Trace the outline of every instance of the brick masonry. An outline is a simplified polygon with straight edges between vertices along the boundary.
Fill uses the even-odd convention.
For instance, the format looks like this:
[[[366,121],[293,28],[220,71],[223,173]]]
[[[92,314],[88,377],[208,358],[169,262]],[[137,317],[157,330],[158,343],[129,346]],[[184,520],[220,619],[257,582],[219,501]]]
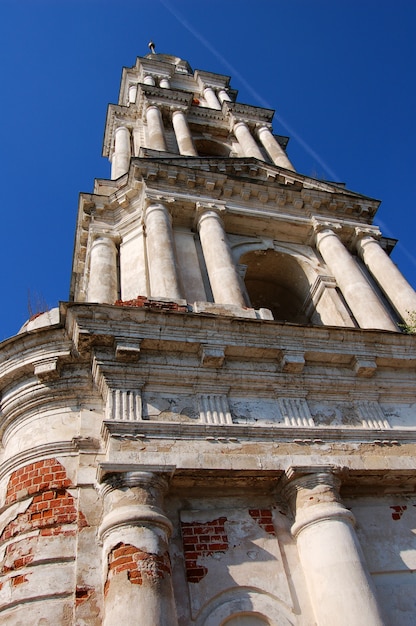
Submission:
[[[206,567],[197,564],[198,557],[210,556],[215,553],[227,551],[229,547],[228,536],[225,527],[226,517],[221,517],[207,522],[181,522],[187,580],[191,583],[197,583],[204,578],[208,571]]]
[[[393,511],[392,515],[392,519],[396,521],[400,520],[403,514],[407,509],[407,505],[399,506],[401,505],[396,505],[394,506],[390,506],[390,507]]]
[[[153,584],[171,574],[171,566],[168,551],[161,555],[145,552],[133,545],[120,542],[111,550],[108,556],[108,568],[107,579],[104,591],[106,596],[108,592],[111,581],[116,575],[126,572],[127,577],[131,584],[140,585],[147,583]]]
[[[276,536],[276,532],[274,526],[272,518],[272,509],[250,509],[249,512],[250,515],[258,524],[265,532],[271,535]]]
[[[25,511],[20,513],[6,525],[0,536],[0,544],[8,542],[5,548],[4,556],[0,569],[0,576],[6,576],[28,566],[35,560],[38,536],[49,536],[56,535],[75,536],[77,531],[87,525],[84,515],[78,509],[76,500],[68,491],[71,483],[62,464],[55,459],[46,459],[25,466],[13,472],[10,477],[6,493],[5,506],[27,499],[28,505]],[[27,574],[23,575],[11,576],[11,585],[15,586],[28,581]],[[27,538],[21,539],[24,533],[31,533]],[[35,535],[32,531],[38,531]]]

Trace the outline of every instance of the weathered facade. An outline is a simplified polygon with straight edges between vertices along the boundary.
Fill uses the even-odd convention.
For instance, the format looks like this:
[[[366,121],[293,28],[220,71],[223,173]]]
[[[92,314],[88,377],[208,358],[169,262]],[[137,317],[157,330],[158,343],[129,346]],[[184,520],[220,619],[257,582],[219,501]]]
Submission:
[[[0,621],[5,624],[184,626],[340,626],[413,625],[416,618],[415,568],[416,564],[416,445],[416,338],[401,332],[400,325],[416,307],[416,296],[388,256],[394,243],[371,224],[379,203],[337,184],[316,180],[296,172],[285,152],[287,138],[272,133],[273,111],[238,103],[228,77],[191,69],[187,62],[168,55],[150,54],[122,73],[119,103],[108,108],[103,152],[112,162],[112,180],[96,180],[92,194],[81,194],[76,233],[70,301],[28,322],[18,335],[2,343],[0,350],[1,420]]]

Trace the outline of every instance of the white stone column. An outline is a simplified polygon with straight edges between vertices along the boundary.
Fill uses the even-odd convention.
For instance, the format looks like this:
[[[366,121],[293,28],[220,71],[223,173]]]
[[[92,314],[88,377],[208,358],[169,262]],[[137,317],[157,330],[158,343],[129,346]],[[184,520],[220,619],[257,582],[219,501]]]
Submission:
[[[170,88],[170,82],[168,78],[166,77],[160,79],[160,83],[159,84],[161,88]]]
[[[131,154],[131,147],[130,132],[128,128],[124,127],[120,127],[115,130],[115,139],[114,152],[112,157],[111,178],[116,179],[126,173],[129,169]]]
[[[259,139],[269,155],[272,160],[276,165],[290,170],[295,171],[295,169],[291,163],[284,150],[279,144],[268,127],[266,126],[261,126],[257,131]]]
[[[356,229],[356,247],[360,256],[371,273],[395,309],[405,322],[409,321],[409,313],[416,312],[416,292],[407,281],[377,241],[371,234],[360,229]]]
[[[188,156],[198,156],[187,121],[185,113],[181,110],[177,110],[172,113],[172,122],[180,154]]]
[[[177,269],[172,228],[171,217],[169,212],[163,204],[153,204],[148,206],[145,212],[145,225],[147,257],[149,270],[150,286],[150,296],[158,298],[165,298],[176,300],[181,298],[181,292]]]
[[[155,82],[154,78],[150,75],[148,75],[144,77],[143,82],[144,84],[152,86],[155,86]]]
[[[236,137],[242,149],[244,156],[249,157],[253,157],[261,160],[265,160],[257,144],[248,127],[245,122],[240,121],[235,124],[233,130]]]
[[[117,300],[118,294],[117,259],[117,248],[112,236],[100,235],[95,238],[92,244],[90,254],[90,267],[88,280],[87,299],[88,302],[94,302],[112,304]]]
[[[221,103],[225,102],[223,101],[231,102],[231,99],[228,93],[225,89],[224,90],[223,88],[218,91],[218,97]]]
[[[134,103],[136,102],[137,90],[137,84],[133,84],[129,86],[128,95],[129,93],[129,104]]]
[[[230,247],[222,220],[218,214],[212,210],[205,210],[199,215],[198,226],[201,244],[210,283],[215,303],[228,304],[232,304],[241,307],[246,307],[241,289],[239,277],[233,260]]]
[[[215,110],[219,110],[221,109],[221,105],[219,101],[213,88],[211,87],[206,87],[204,90],[204,96],[206,101],[210,108],[217,109]]]
[[[151,104],[146,111],[146,116],[148,131],[149,147],[152,149],[162,151],[167,151],[167,147],[164,134],[163,120],[160,112],[157,106]]]
[[[283,490],[283,495],[287,497],[295,517],[295,521],[292,527],[292,534],[296,538],[298,551],[316,620],[317,626],[383,626],[384,622],[377,602],[374,584],[368,569],[354,528],[355,520],[353,515],[343,504],[339,495],[340,481],[329,468],[292,468],[287,472],[288,482]]]
[[[172,525],[162,509],[164,495],[168,486],[167,480],[151,472],[127,472],[108,479],[103,489],[104,505],[104,516],[98,533],[103,545],[104,595],[104,609],[103,626],[127,625],[132,626],[177,626],[176,608],[171,577],[171,567],[168,549]]]
[[[315,228],[317,247],[329,269],[335,278],[340,289],[356,320],[361,328],[367,328],[397,331],[397,327],[394,323],[355,261],[333,230],[331,226],[324,224],[318,224]]]

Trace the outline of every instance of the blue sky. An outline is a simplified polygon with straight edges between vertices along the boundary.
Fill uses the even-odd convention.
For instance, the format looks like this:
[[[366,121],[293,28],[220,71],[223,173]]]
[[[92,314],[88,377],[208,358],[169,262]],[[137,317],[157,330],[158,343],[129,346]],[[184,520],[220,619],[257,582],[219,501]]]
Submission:
[[[274,132],[291,135],[288,153],[297,170],[303,174],[345,182],[350,189],[383,200],[375,221],[386,235],[400,239],[392,257],[410,282],[416,288],[416,254],[414,246],[416,227],[416,92],[415,88],[416,46],[416,2],[405,0],[231,0],[0,0],[0,56],[2,75],[0,164],[2,175],[0,264],[2,269],[2,305],[0,309],[0,340],[14,334],[32,312],[68,299],[74,233],[79,191],[91,191],[94,177],[109,177],[109,164],[100,156],[107,103],[117,101],[122,66],[134,66],[136,56],[146,56],[149,39],[155,40],[157,51],[187,58],[192,67],[230,75],[232,87],[239,90],[239,101],[276,109]]]

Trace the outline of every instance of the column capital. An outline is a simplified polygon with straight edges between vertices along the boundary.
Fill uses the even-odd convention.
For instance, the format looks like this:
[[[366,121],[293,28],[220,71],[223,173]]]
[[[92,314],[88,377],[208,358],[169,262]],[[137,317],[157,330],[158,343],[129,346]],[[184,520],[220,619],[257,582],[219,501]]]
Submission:
[[[100,540],[105,539],[110,532],[127,526],[148,525],[159,527],[170,537],[173,529],[173,525],[162,510],[163,498],[168,490],[170,476],[168,472],[157,473],[150,471],[139,471],[116,471],[105,473],[100,491],[104,499],[104,505],[107,510],[99,529]]]
[[[249,125],[244,119],[238,118],[237,119],[234,115],[232,116],[231,117],[231,129],[234,133],[238,127],[243,127],[248,130],[250,130]]]
[[[370,227],[360,226],[354,228],[352,239],[352,244],[353,248],[357,248],[357,246],[363,239],[368,238],[372,239],[374,241],[379,241],[382,235],[380,230],[376,227]]]
[[[355,521],[353,514],[344,506],[340,498],[339,489],[341,485],[341,467],[329,466],[293,466],[288,469],[282,481],[281,493],[287,500],[295,518],[291,531],[295,538],[306,528],[317,523],[335,518],[341,519],[353,525]]]
[[[163,206],[167,210],[168,210],[165,205],[174,203],[175,199],[169,196],[167,196],[154,192],[146,191],[144,201],[144,208],[146,209],[151,206]]]
[[[189,108],[189,106],[176,103],[171,105],[170,104],[169,108],[171,112],[172,118],[178,113],[180,113],[183,115],[185,115]]]
[[[115,134],[122,130],[124,131],[125,130],[129,131],[133,129],[133,125],[130,123],[121,123],[123,124],[119,124],[114,130],[114,132]]]
[[[103,495],[113,490],[126,488],[139,487],[146,489],[151,487],[156,488],[161,491],[163,495],[167,492],[169,484],[169,480],[172,472],[166,471],[167,472],[152,471],[152,469],[144,470],[132,470],[124,467],[116,468],[108,468],[103,465],[100,467],[101,491]]]
[[[272,133],[272,123],[260,122],[255,124],[255,131],[256,129],[258,135],[263,131],[267,131],[271,133]]]
[[[147,101],[144,108],[145,109],[145,113],[152,109],[156,109],[160,114],[160,108],[159,104],[151,100],[147,100]]]
[[[313,231],[315,235],[326,230],[330,230],[335,234],[340,233],[342,229],[342,225],[336,222],[326,221],[320,220],[316,218],[312,218],[312,223]]]
[[[154,199],[146,198],[144,207],[142,213],[142,222],[144,230],[146,231],[146,227],[147,221],[151,213],[158,211],[162,212],[169,224],[172,225],[172,216],[168,208],[165,203],[167,202],[167,198],[162,198],[161,196],[160,201]]]
[[[121,244],[121,237],[119,233],[115,233],[111,231],[107,230],[97,230],[91,229],[90,232],[91,244],[93,244],[97,241],[101,239],[110,241],[116,245]]]
[[[196,221],[198,224],[205,214],[208,214],[212,217],[217,217],[222,223],[222,215],[224,215],[226,211],[226,207],[225,204],[210,202],[201,202],[197,201],[195,207],[196,205]]]

